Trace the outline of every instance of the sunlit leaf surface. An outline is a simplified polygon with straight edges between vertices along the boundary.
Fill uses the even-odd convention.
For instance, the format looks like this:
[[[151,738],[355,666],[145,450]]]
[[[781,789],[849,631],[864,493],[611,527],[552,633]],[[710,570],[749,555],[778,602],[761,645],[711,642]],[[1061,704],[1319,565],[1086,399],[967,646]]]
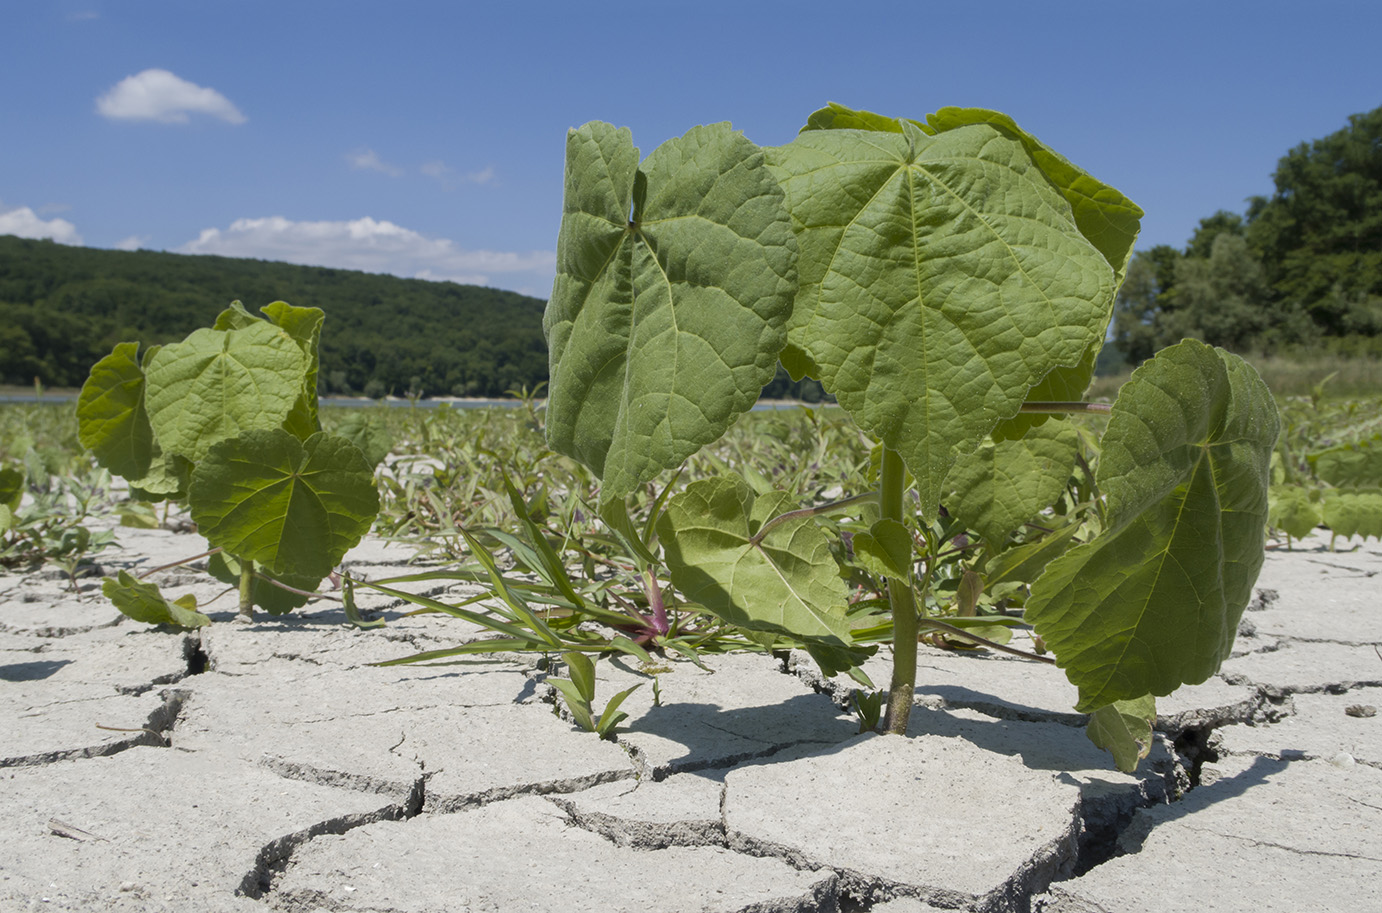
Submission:
[[[585,463],[603,478],[606,495],[621,496],[720,437],[736,417],[751,407],[775,370],[793,295],[795,245],[778,184],[765,167],[761,150],[725,124],[696,128],[656,149],[640,168],[629,130],[591,122],[568,136],[565,205],[558,245],[558,273],[544,321],[552,361],[546,432],[552,447]]]
[[[1106,432],[1096,479],[1107,500],[1107,532],[1053,560],[1033,586],[1025,613],[1079,690],[1081,711],[1148,694],[1167,695],[1180,685],[1204,682],[1229,655],[1237,627],[1262,563],[1270,456],[1279,431],[1279,415],[1269,390],[1251,367],[1234,355],[1188,340],[1164,350],[1136,371],[1121,391]]]
[[[263,563],[272,573],[324,578],[369,529],[380,507],[373,472],[358,448],[339,436],[319,433],[302,442],[284,430],[250,431],[215,446],[194,470],[189,495],[192,518],[208,541],[240,558]]]

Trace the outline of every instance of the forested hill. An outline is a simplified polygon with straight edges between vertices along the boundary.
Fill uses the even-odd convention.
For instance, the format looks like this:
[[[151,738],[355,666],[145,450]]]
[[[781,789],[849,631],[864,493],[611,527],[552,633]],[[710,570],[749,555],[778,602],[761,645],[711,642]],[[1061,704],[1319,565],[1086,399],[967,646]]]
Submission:
[[[91,366],[118,342],[170,343],[211,322],[233,300],[239,300],[252,312],[275,300],[321,309],[327,314],[320,349],[324,392],[381,394],[418,389],[429,395],[494,395],[547,380],[547,350],[541,327],[544,301],[496,289],[248,259],[92,249],[0,235],[0,383],[28,385],[37,377],[47,386],[76,387],[83,383]]]

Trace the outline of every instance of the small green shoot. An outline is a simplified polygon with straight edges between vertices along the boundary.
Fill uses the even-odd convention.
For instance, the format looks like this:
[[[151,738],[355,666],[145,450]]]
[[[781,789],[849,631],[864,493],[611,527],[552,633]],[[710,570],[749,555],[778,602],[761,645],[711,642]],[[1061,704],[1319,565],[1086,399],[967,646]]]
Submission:
[[[559,690],[574,721],[585,731],[597,733],[601,739],[613,740],[615,727],[626,718],[627,714],[616,709],[634,691],[641,687],[641,683],[618,693],[611,698],[600,715],[596,716],[593,709],[596,683],[594,662],[585,654],[573,651],[561,654],[568,668],[570,679],[553,678],[548,681]]]

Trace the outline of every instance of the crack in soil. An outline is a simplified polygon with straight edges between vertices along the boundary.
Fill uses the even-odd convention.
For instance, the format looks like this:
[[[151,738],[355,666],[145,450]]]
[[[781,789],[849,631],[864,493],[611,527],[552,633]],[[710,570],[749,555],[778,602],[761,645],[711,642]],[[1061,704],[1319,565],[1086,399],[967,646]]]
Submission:
[[[273,890],[274,882],[286,869],[296,851],[311,840],[324,835],[342,835],[356,828],[380,821],[408,820],[422,813],[426,800],[426,776],[419,776],[403,802],[385,806],[370,812],[348,814],[327,819],[295,832],[279,837],[260,848],[252,868],[247,872],[236,891],[237,895],[263,901]]]
[[[171,748],[170,734],[189,695],[186,691],[174,689],[162,693],[163,703],[149,714],[143,727],[131,727],[131,732],[125,737],[101,744],[62,749],[22,756],[0,758],[0,768],[42,766],[62,761],[106,757],[137,747]],[[82,703],[82,700],[60,703]]]

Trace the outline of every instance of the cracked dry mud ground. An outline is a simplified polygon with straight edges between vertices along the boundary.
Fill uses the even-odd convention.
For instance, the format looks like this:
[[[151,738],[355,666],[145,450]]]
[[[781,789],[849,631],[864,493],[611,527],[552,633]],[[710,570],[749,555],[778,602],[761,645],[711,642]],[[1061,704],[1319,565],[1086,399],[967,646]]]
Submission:
[[[820,679],[809,659],[741,655],[709,659],[710,672],[681,661],[660,678],[661,706],[646,686],[630,696],[617,742],[600,741],[558,717],[536,657],[491,654],[453,665],[378,668],[369,663],[468,640],[475,629],[443,616],[403,617],[404,608],[376,600],[387,628],[356,632],[329,605],[249,624],[231,623],[229,600],[212,627],[189,635],[123,621],[88,579],[79,598],[56,573],[0,578],[0,782],[0,910],[424,913],[434,911],[921,911],[933,909],[1070,912],[1181,909],[1277,911],[1382,909],[1382,719],[1368,713],[1382,703],[1382,547],[1370,542],[1333,554],[1314,538],[1292,552],[1271,552],[1232,658],[1216,678],[1160,701],[1159,742],[1134,775],[1122,775],[1084,737],[1071,688],[1058,671],[1005,657],[923,651],[910,738],[857,735],[844,681]],[[197,553],[196,537],[122,530],[123,550],[103,560],[108,571]],[[407,559],[402,550],[369,541],[348,560],[377,577]],[[643,678],[630,666],[602,660],[597,702]],[[198,574],[164,573],[165,590],[211,599],[221,587]],[[868,671],[886,682],[882,658]]]

